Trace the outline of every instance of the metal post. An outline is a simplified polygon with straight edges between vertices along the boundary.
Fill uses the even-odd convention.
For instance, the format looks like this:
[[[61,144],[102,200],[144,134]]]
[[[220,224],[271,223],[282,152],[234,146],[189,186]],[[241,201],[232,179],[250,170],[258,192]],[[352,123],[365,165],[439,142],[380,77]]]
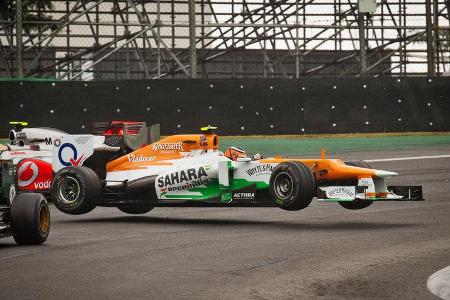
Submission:
[[[66,57],[70,57],[70,48],[71,50],[70,43],[71,39],[70,38],[70,27],[71,26],[67,25],[66,30],[67,37],[66,38]],[[66,15],[69,15],[70,8],[70,4],[68,0],[66,0]],[[68,71],[68,75],[67,78],[70,78],[72,74],[71,73],[71,68],[74,66],[71,64],[70,63],[67,67]]]
[[[267,55],[263,55],[263,77],[266,78],[267,76],[267,63],[268,63],[267,59]],[[263,49],[267,49],[267,42],[266,35],[267,31],[265,26],[263,26]],[[266,0],[263,0],[263,24],[266,24]]]
[[[437,71],[436,69],[436,76],[439,76],[441,72],[440,69],[440,59],[441,61],[440,52],[441,48],[440,45],[439,24],[439,17],[438,0],[433,0],[433,45],[435,50],[436,58],[435,57]]]
[[[158,38],[156,39],[157,45],[157,79],[160,79],[161,73],[161,55],[160,38],[161,40],[160,29],[161,24],[160,15],[160,0],[157,0],[157,20],[156,25],[157,23],[157,28]]]
[[[367,71],[367,66],[366,47],[365,26],[365,21],[364,14],[362,13],[358,13],[358,24],[359,34],[360,60],[360,74],[364,76]]]
[[[191,76],[192,79],[195,79],[197,74],[197,63],[196,42],[196,34],[195,13],[195,0],[189,0],[189,34],[190,54]]]
[[[428,72],[428,76],[432,77],[433,76],[435,75],[435,64],[434,59],[433,38],[433,28],[431,10],[431,0],[427,0],[425,1],[426,23],[426,28],[427,50],[427,54]]]
[[[16,0],[16,53],[17,73],[17,77],[21,78],[22,76],[23,78],[23,60],[22,53],[23,55],[22,24],[22,0]]]
[[[231,67],[232,72],[231,73],[232,78],[235,78],[236,76],[235,55],[236,55],[235,50],[235,27],[232,27],[231,33],[232,35],[231,42],[232,40],[231,50],[232,50],[231,54],[232,58]],[[234,20],[235,16],[235,0],[231,0],[231,15],[232,13],[231,19]]]
[[[450,23],[450,0],[446,0],[445,3],[445,4],[447,11],[447,18]]]
[[[171,5],[171,23],[172,25],[175,24],[175,1],[170,1]],[[175,27],[172,26],[172,32],[171,36],[172,50],[175,51],[176,44],[175,43]]]
[[[127,43],[126,46],[126,54],[125,52],[126,58],[126,78],[127,80],[130,79],[130,64],[129,47],[129,43]],[[127,1],[126,5],[125,10],[126,8],[126,24],[130,24],[129,23],[129,5]],[[129,38],[131,33],[130,33],[128,25],[126,25],[125,28],[125,35],[127,36],[127,40]]]
[[[296,10],[295,8],[296,14],[296,34],[295,39],[296,59],[296,77],[294,78],[299,78],[299,38],[299,26],[298,28],[299,22],[299,0],[296,0]]]
[[[117,23],[118,25],[117,18],[117,14],[120,10],[120,8],[117,2],[117,0],[115,0],[113,3],[113,17],[114,23],[113,30],[114,38],[116,41],[117,35]],[[114,63],[114,79],[117,80],[118,78],[118,62],[117,55],[114,55],[113,59]],[[114,48],[115,49],[119,45],[115,41],[113,49]]]

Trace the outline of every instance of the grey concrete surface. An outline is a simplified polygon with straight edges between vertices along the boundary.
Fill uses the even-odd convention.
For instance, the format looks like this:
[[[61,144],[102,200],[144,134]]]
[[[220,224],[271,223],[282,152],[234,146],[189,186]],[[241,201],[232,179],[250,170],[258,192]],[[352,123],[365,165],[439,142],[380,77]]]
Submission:
[[[427,277],[450,264],[450,158],[410,161],[373,163],[373,167],[399,172],[399,176],[390,182],[397,184],[423,185],[427,201],[412,203],[377,203],[362,211],[348,211],[336,204],[315,202],[304,211],[288,212],[275,208],[158,208],[143,216],[128,216],[113,208],[99,208],[82,217],[65,215],[52,207],[52,229],[47,243],[40,246],[17,247],[10,238],[0,240],[0,290],[2,299],[122,299],[305,299],[312,298],[335,299],[436,299],[426,288]],[[450,146],[416,151],[397,151],[383,152],[383,157],[396,157],[450,153]],[[354,152],[340,155],[353,158],[379,158],[381,154]]]

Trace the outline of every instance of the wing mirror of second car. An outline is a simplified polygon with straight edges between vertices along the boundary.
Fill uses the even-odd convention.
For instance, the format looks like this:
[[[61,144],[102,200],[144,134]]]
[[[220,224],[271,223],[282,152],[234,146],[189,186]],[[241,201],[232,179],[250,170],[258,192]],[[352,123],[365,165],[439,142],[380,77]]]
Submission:
[[[237,162],[244,162],[248,163],[252,161],[253,160],[249,157],[238,157],[237,160]]]

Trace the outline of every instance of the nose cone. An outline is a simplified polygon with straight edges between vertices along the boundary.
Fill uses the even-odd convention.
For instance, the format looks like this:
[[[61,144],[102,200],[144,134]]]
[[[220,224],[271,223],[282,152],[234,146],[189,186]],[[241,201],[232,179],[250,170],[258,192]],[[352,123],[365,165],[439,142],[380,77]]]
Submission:
[[[380,170],[375,170],[375,174],[377,177],[384,178],[398,175],[398,173],[388,171]]]

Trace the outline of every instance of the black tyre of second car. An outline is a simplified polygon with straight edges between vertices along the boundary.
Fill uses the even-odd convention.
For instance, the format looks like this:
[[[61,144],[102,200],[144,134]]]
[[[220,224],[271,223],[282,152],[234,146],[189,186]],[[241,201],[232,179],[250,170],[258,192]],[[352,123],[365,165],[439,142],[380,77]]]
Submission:
[[[50,229],[50,211],[46,200],[42,194],[32,193],[23,193],[15,196],[12,203],[10,221],[14,240],[19,244],[27,245],[43,243],[48,237]]]
[[[315,177],[311,169],[302,163],[298,162],[283,162],[274,168],[270,180],[270,185],[269,187],[271,196],[277,206],[285,210],[291,211],[300,210],[306,208],[311,202],[316,193],[316,184]]]
[[[51,197],[56,207],[63,212],[68,214],[77,215],[88,213],[95,208],[102,195],[102,185],[100,180],[96,173],[91,169],[83,166],[71,167],[64,168],[57,172],[52,183]]]
[[[369,201],[360,199],[356,199],[356,200],[349,202],[338,202],[341,206],[347,209],[353,210],[357,210],[369,207],[371,205],[372,205],[373,201]],[[351,161],[345,162],[346,165],[358,167],[371,169],[371,166],[366,162],[361,160],[359,161]],[[356,184],[354,185],[357,185],[357,181]]]
[[[153,206],[118,206],[118,209],[123,212],[129,214],[143,214],[147,213],[153,209],[155,207]]]

